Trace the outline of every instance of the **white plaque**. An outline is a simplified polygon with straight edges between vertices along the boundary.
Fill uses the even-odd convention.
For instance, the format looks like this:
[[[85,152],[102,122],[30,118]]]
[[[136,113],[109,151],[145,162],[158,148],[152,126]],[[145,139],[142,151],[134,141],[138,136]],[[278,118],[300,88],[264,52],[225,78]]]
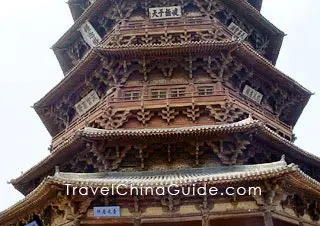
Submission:
[[[120,217],[121,213],[120,212],[120,207],[118,206],[105,206],[103,207],[94,207],[94,216],[97,217]]]
[[[262,100],[263,96],[264,95],[254,89],[247,85],[246,85],[242,92],[243,94],[244,95],[254,101],[260,104]]]
[[[100,99],[97,93],[94,90],[92,91],[78,102],[75,106],[77,112],[80,116],[84,114],[88,111],[100,101]]]
[[[181,10],[181,6],[172,6],[168,7],[161,7],[149,8],[149,18],[152,19],[160,19],[173,18],[177,18],[181,17],[182,12]]]
[[[243,41],[244,40],[247,38],[248,34],[237,25],[236,24],[232,22],[228,27],[229,30],[236,36],[241,40]]]
[[[80,31],[85,41],[91,48],[99,44],[101,41],[102,40],[100,36],[96,31],[89,21],[87,21],[80,27]]]
[[[30,223],[25,225],[26,226],[38,226],[37,222],[35,221],[34,221]]]

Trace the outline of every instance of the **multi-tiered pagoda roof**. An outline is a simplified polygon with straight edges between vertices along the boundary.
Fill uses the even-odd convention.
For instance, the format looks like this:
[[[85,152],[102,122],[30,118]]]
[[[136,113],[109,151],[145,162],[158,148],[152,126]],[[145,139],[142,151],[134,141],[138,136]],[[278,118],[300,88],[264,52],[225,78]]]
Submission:
[[[95,0],[70,0],[68,4],[75,22],[67,32],[54,44],[53,49],[64,73],[64,79],[33,106],[52,138],[49,156],[11,182],[13,186],[26,196],[23,200],[0,214],[0,225],[23,225],[34,222],[39,225],[97,225],[101,224],[140,225],[205,225],[253,225],[318,225],[320,216],[319,158],[297,147],[294,143],[293,129],[312,93],[275,67],[284,34],[259,13],[263,0],[165,0],[161,1]],[[66,183],[72,187],[89,186],[93,188],[132,185],[144,187],[169,186],[174,183],[180,188],[205,186],[223,189],[229,186],[242,187],[259,186],[263,193],[259,195],[246,194],[242,196],[181,196],[175,197],[170,194],[130,196],[92,194],[85,196],[67,194],[65,188]],[[121,207],[121,216],[114,218],[100,218],[95,215],[94,208],[115,205]]]

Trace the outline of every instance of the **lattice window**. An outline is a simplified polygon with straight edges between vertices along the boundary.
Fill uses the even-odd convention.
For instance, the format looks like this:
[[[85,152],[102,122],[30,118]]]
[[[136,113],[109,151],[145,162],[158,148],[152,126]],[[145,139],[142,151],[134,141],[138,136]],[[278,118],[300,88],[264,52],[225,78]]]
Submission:
[[[165,90],[151,90],[151,98],[154,99],[165,99],[167,96],[167,91]]]
[[[213,95],[214,90],[213,86],[202,86],[198,87],[198,95],[201,96],[206,96]]]
[[[123,97],[125,100],[139,100],[141,95],[140,92],[141,91],[125,91]]]
[[[170,96],[173,98],[180,97],[184,97],[186,94],[186,89],[184,88],[172,88],[174,89],[170,89]]]

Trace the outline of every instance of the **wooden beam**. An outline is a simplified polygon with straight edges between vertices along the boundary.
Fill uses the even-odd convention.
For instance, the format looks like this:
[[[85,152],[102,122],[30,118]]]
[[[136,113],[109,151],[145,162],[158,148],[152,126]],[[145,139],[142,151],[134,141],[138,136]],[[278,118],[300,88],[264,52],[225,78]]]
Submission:
[[[136,218],[134,219],[133,220],[133,225],[136,226],[140,226],[141,224],[141,219]]]
[[[273,222],[272,213],[269,211],[265,211],[264,214],[264,220],[265,226],[274,226]]]
[[[210,219],[208,215],[203,215],[202,218],[202,226],[210,226]]]

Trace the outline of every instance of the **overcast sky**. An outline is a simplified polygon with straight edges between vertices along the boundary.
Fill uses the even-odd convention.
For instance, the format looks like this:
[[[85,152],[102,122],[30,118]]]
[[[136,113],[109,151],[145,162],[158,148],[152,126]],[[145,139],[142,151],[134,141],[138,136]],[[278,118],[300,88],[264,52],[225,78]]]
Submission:
[[[0,137],[1,160],[0,165],[0,211],[12,205],[24,196],[5,182],[15,178],[41,160],[50,153],[47,149],[52,139],[31,106],[42,97],[55,85],[62,79],[63,75],[56,59],[50,48],[58,39],[73,23],[66,0],[0,0],[1,7],[0,12],[0,95],[1,101],[0,116],[1,120]],[[262,14],[287,34],[278,60],[277,67],[315,93],[301,117],[294,131],[298,138],[295,144],[314,154],[320,155],[319,144],[317,140],[319,136],[320,96],[319,59],[320,48],[318,42],[320,33],[319,28],[320,0],[264,0]]]

